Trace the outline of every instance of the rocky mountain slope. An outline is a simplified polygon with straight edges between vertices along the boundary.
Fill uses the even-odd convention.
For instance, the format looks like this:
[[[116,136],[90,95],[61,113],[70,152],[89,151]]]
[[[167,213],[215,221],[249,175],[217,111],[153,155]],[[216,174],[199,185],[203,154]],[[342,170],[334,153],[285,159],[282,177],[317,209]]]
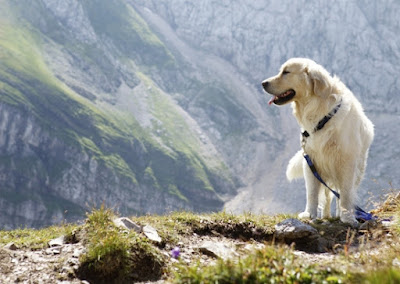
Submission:
[[[281,63],[293,56],[311,57],[341,78],[361,101],[376,127],[376,138],[370,153],[370,161],[365,181],[360,191],[361,205],[365,203],[369,190],[377,197],[390,181],[395,188],[399,183],[396,165],[400,152],[396,146],[400,104],[396,97],[400,89],[399,75],[399,3],[391,1],[362,5],[355,1],[339,2],[329,6],[322,2],[297,1],[293,3],[277,1],[194,1],[172,0],[143,1],[115,0],[111,1],[61,0],[14,1],[0,0],[0,218],[1,227],[8,228],[22,225],[40,226],[65,220],[81,219],[86,208],[104,202],[126,214],[161,213],[182,208],[197,211],[213,211],[225,208],[229,211],[293,212],[303,209],[305,201],[303,182],[287,183],[284,174],[287,161],[298,150],[298,129],[289,107],[277,108],[267,106],[268,97],[261,90],[260,81],[276,73]]]
[[[241,171],[242,176],[247,176],[247,185],[240,190],[236,198],[227,203],[226,208],[235,211],[249,210],[253,211],[276,212],[303,210],[304,189],[303,180],[289,185],[284,176],[287,160],[298,148],[298,129],[295,122],[289,114],[291,110],[287,107],[272,109],[265,106],[265,96],[259,87],[259,82],[276,73],[280,65],[290,57],[310,57],[341,78],[362,102],[367,114],[375,124],[376,137],[370,152],[370,158],[365,180],[360,190],[360,204],[364,204],[370,196],[370,191],[375,201],[382,193],[382,188],[398,188],[399,180],[395,164],[400,154],[397,146],[398,136],[396,129],[399,122],[399,101],[396,94],[400,92],[399,69],[399,52],[400,38],[397,32],[400,23],[396,16],[400,9],[400,5],[394,1],[367,4],[354,1],[341,1],[331,5],[318,1],[297,1],[293,3],[278,1],[211,1],[193,2],[176,0],[174,1],[139,1],[140,5],[145,5],[142,15],[148,19],[162,18],[165,24],[153,20],[153,26],[167,38],[171,33],[190,46],[208,55],[220,58],[225,64],[225,70],[234,69],[245,82],[247,90],[239,95],[248,106],[260,105],[264,115],[257,115],[260,129],[264,129],[271,137],[253,136],[262,139],[256,147],[248,147],[250,153],[258,153],[247,160],[246,173]],[[266,151],[258,151],[263,145],[268,145]],[[169,26],[172,30],[167,33],[165,26]]]
[[[200,126],[164,91],[151,78],[152,69],[160,70],[159,75],[178,69],[177,60],[130,6],[120,1],[95,3],[91,2],[37,1],[25,9],[28,2],[14,2],[2,1],[0,44],[2,61],[0,72],[1,90],[1,144],[1,177],[0,207],[2,227],[21,226],[39,226],[61,221],[82,218],[87,207],[104,203],[121,211],[138,214],[163,212],[180,209],[203,211],[221,210],[223,206],[222,195],[234,192],[235,184],[222,158],[207,137],[202,134]]]

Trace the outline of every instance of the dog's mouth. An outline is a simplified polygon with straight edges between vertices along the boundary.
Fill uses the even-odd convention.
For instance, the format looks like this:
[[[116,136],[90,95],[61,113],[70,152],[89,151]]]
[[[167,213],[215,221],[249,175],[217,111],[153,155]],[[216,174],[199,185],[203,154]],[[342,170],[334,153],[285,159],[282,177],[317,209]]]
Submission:
[[[296,93],[293,89],[290,89],[281,94],[277,95],[274,95],[268,103],[270,105],[273,103],[277,105],[282,105],[292,100]]]

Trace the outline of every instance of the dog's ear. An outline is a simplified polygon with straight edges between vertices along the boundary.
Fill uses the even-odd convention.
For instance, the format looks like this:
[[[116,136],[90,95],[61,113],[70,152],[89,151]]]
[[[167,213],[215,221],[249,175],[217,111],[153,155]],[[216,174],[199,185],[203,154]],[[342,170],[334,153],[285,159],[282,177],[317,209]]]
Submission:
[[[325,69],[318,65],[314,66],[309,66],[306,71],[313,85],[313,90],[315,95],[318,95],[322,97],[326,97],[329,93],[330,89],[330,76],[328,72]]]

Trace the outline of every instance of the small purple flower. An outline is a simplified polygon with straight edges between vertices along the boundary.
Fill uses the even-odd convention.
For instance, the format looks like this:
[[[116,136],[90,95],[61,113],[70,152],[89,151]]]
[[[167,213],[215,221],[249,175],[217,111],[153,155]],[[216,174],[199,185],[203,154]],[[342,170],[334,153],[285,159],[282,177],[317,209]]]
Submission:
[[[172,257],[176,259],[179,258],[180,254],[180,248],[178,247],[174,247],[176,248],[172,249],[171,253]]]

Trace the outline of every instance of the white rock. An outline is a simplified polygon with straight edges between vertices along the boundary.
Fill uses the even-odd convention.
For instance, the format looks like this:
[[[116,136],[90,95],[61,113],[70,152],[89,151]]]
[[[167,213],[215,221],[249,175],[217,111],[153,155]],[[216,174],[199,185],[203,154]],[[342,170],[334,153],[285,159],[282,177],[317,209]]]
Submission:
[[[112,222],[118,227],[129,230],[133,230],[138,233],[140,233],[142,230],[141,226],[133,222],[133,221],[126,217],[123,217],[112,220],[114,221]]]
[[[57,238],[52,240],[48,242],[49,247],[55,247],[60,246],[64,244],[65,244],[65,236],[61,236]]]
[[[226,260],[226,259],[230,259],[236,256],[238,256],[238,254],[233,248],[226,244],[217,242],[209,241],[204,241],[199,247],[200,252],[207,255],[214,257],[220,258]]]
[[[149,225],[147,225],[143,227],[143,232],[148,239],[155,242],[160,243],[161,243],[162,239],[159,236],[155,228],[154,228]]]
[[[17,250],[19,248],[12,242],[9,243],[4,246],[5,249],[13,250]]]

